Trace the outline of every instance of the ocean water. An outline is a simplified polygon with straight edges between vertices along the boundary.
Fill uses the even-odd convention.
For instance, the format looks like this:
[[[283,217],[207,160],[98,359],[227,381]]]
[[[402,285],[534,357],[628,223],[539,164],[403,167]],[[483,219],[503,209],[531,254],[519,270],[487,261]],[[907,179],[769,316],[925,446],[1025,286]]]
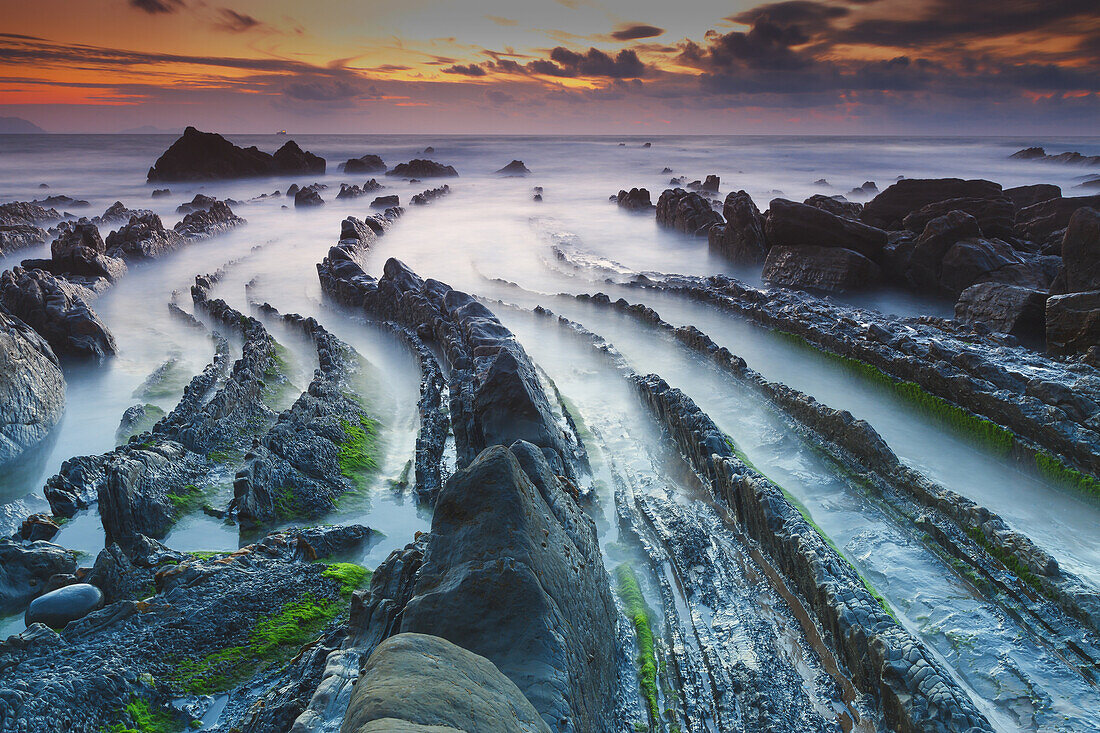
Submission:
[[[174,209],[198,193],[234,199],[247,225],[145,264],[131,265],[129,274],[92,304],[118,340],[119,354],[101,364],[69,364],[66,415],[46,441],[15,464],[0,469],[0,531],[10,533],[27,513],[47,510],[41,486],[68,457],[110,451],[122,412],[141,400],[134,392],[149,374],[168,359],[177,359],[180,384],[200,370],[214,352],[209,338],[181,325],[166,309],[175,292],[186,308],[193,278],[235,261],[212,294],[247,312],[250,301],[267,301],[282,311],[313,315],[369,361],[385,451],[379,474],[366,499],[334,514],[328,521],[365,523],[382,533],[361,560],[371,566],[430,526],[430,516],[399,483],[416,440],[418,377],[412,356],[385,333],[323,300],[314,267],[337,240],[344,217],[368,215],[374,195],[398,194],[404,206],[412,194],[447,183],[453,194],[424,207],[412,207],[366,256],[366,269],[377,276],[389,256],[403,260],[421,274],[474,293],[529,308],[541,304],[569,315],[620,346],[637,371],[659,372],[709,411],[763,469],[799,497],[857,567],[872,578],[910,630],[936,650],[1001,730],[1100,730],[1100,697],[994,605],[982,601],[888,517],[849,489],[750,398],[657,334],[555,294],[603,291],[650,304],[674,324],[694,323],[772,380],[783,381],[873,423],[900,456],[947,485],[1003,514],[1088,581],[1100,585],[1100,507],[976,448],[880,391],[704,305],[615,287],[615,280],[628,273],[730,274],[757,285],[760,271],[734,267],[709,251],[705,240],[658,228],[652,214],[628,214],[607,199],[622,188],[647,187],[654,202],[673,176],[721,176],[721,194],[744,188],[763,211],[773,197],[802,200],[813,193],[844,194],[870,180],[882,190],[900,176],[986,178],[1008,186],[1054,182],[1069,196],[1096,192],[1076,188],[1095,169],[1008,159],[1019,148],[1042,144],[1049,151],[1100,154],[1100,138],[1020,139],[719,136],[693,137],[532,137],[324,135],[228,135],[233,142],[272,152],[289,138],[329,161],[327,174],[199,184],[146,184],[146,171],[175,137],[162,135],[102,136],[0,136],[0,203],[63,194],[90,202],[72,213],[94,217],[114,202],[156,211],[169,227],[182,217]],[[659,432],[610,419],[625,391],[615,375],[582,366],[587,358],[555,340],[544,343],[528,320],[505,309],[500,314],[555,383],[568,386],[580,417],[603,428],[608,453],[641,445],[658,452]],[[391,166],[420,156],[455,166],[460,177],[411,183],[377,174],[349,176],[338,171],[339,162],[371,152]],[[230,550],[243,541],[231,526],[198,514],[179,523],[165,541],[181,550]],[[951,315],[953,304],[894,290],[837,298],[901,315]],[[94,557],[104,542],[94,508],[67,523],[55,541]],[[317,182],[327,184],[324,207],[297,211],[286,197],[252,200],[261,194]],[[273,325],[269,326],[297,362],[297,386],[304,387],[313,368],[308,348]],[[388,188],[357,199],[335,200],[340,182],[361,184],[374,176]],[[616,541],[612,495],[597,496],[602,543]],[[0,270],[48,253],[48,244],[0,257]],[[526,178],[502,178],[493,174],[516,158],[533,172]],[[153,200],[151,190],[166,186],[172,195]],[[0,630],[19,631],[21,620],[11,619]],[[157,398],[166,411],[179,395]],[[543,201],[531,200],[534,186],[543,187]]]

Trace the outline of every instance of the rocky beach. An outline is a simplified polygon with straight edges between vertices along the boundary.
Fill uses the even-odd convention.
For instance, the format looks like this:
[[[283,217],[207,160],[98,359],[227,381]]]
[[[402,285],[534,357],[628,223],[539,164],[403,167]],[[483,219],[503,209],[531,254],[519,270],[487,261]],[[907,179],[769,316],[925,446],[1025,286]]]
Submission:
[[[0,733],[518,731],[575,733],[765,731],[1100,731],[1100,198],[1089,185],[1100,157],[1096,139],[833,138],[720,136],[536,137],[373,135],[229,135],[188,127],[180,135],[0,135],[6,161],[0,171]]]

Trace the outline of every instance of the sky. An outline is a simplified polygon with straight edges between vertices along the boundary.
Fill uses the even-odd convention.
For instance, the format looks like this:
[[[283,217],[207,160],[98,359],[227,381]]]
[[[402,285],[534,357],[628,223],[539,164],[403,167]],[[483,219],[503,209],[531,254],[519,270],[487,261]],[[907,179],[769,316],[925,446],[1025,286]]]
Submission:
[[[218,132],[557,134],[1084,134],[1100,134],[1100,0],[789,0],[782,2],[691,0],[381,0],[0,0],[0,115],[24,118],[51,132],[117,132],[142,126],[175,131],[188,124]]]

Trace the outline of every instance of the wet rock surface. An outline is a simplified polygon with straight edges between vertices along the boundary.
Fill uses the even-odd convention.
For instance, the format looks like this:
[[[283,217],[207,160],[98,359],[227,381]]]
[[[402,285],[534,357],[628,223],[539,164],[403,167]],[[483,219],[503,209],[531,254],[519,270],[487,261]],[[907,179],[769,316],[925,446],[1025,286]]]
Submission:
[[[874,288],[880,282],[881,270],[875,263],[857,252],[839,247],[799,246],[774,246],[768,252],[762,275],[763,280],[770,285],[781,285],[790,288],[837,292]]]
[[[66,385],[58,360],[49,344],[29,326],[0,308],[0,404],[4,405],[0,419],[0,466],[8,463],[39,443],[59,421],[64,410]]]
[[[736,263],[751,264],[762,263],[767,256],[768,246],[764,230],[764,220],[756,206],[747,192],[742,190],[727,194],[722,211],[726,223],[713,226],[708,233],[708,241],[711,248],[721,253]]]
[[[84,583],[77,583],[59,588],[40,596],[30,603],[25,615],[25,620],[28,626],[36,623],[40,623],[55,629],[59,629],[76,620],[102,607],[104,603],[103,594],[96,586]]]
[[[394,176],[406,178],[451,177],[457,177],[458,173],[454,167],[426,159],[414,159],[406,163],[400,163],[386,173],[387,176]]]
[[[619,207],[632,211],[643,211],[648,210],[654,207],[648,190],[643,188],[633,188],[628,191],[622,190],[614,197]]]
[[[951,199],[998,199],[1004,196],[1000,185],[986,180],[966,180],[954,178],[939,179],[904,179],[891,185],[864,206],[860,218],[865,224],[884,229],[901,229],[905,217],[927,205]]]
[[[773,199],[770,204],[765,221],[765,234],[770,247],[794,247],[810,245],[814,246],[843,248],[857,252],[870,259],[877,259],[886,243],[886,235],[882,230],[833,214],[819,208],[782,199]]]
[[[268,176],[281,174],[324,173],[326,164],[323,159],[301,150],[294,141],[289,141],[273,155],[260,151],[256,147],[240,148],[216,133],[201,132],[193,127],[187,127],[182,135],[163,153],[149,170],[147,178],[149,182],[216,180]]]
[[[710,203],[699,194],[676,187],[676,189],[666,189],[661,195],[656,206],[656,215],[658,223],[685,233],[697,236],[707,236],[711,227],[722,223],[720,214],[712,209]]]
[[[6,310],[42,335],[56,354],[86,358],[103,358],[113,354],[116,348],[113,336],[88,303],[90,292],[40,269],[25,270],[18,267],[0,274],[0,302]]]
[[[22,609],[32,600],[48,590],[47,583],[53,576],[73,574],[77,567],[74,553],[60,546],[44,541],[24,543],[3,539],[0,543],[0,611],[6,615]]]

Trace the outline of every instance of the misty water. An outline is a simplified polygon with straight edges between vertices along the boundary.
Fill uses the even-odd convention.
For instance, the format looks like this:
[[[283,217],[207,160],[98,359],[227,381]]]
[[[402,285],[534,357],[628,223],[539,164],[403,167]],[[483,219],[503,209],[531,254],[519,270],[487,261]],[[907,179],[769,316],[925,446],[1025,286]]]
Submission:
[[[650,305],[674,325],[694,324],[772,381],[783,382],[870,422],[903,460],[946,486],[999,513],[1088,583],[1100,588],[1100,505],[986,450],[874,384],[711,305],[604,281],[616,273],[730,274],[758,286],[759,270],[740,270],[709,251],[705,240],[658,228],[652,215],[628,214],[607,200],[621,188],[648,187],[655,200],[673,176],[721,175],[721,192],[746,189],[762,211],[775,196],[799,201],[814,193],[843,194],[869,180],[883,189],[900,176],[986,178],[1006,186],[1053,182],[1076,196],[1082,168],[1007,159],[1011,152],[1030,145],[1100,155],[1100,139],[983,139],[730,137],[588,138],[373,136],[294,136],[297,143],[329,161],[326,176],[169,185],[171,196],[153,199],[144,173],[174,136],[0,136],[0,201],[30,200],[60,193],[90,202],[73,215],[97,215],[115,201],[159,213],[168,227],[183,217],[174,210],[197,193],[242,201],[233,207],[249,224],[137,266],[92,304],[118,341],[118,355],[100,364],[66,365],[67,403],[63,420],[41,446],[0,473],[0,530],[8,535],[28,513],[48,510],[41,488],[66,458],[109,451],[124,409],[148,401],[170,411],[183,386],[214,355],[214,340],[168,313],[173,296],[188,311],[193,278],[233,262],[211,293],[248,314],[251,303],[267,302],[283,313],[311,314],[368,362],[361,390],[379,423],[383,459],[368,491],[325,521],[364,524],[380,532],[360,561],[371,567],[430,527],[431,516],[403,480],[415,448],[419,376],[414,356],[390,334],[323,299],[315,267],[338,238],[342,218],[367,215],[371,197],[336,201],[339,185],[372,178],[341,174],[337,163],[371,152],[391,165],[424,156],[457,167],[460,178],[414,183],[374,175],[406,204],[411,195],[447,182],[453,193],[425,207],[414,207],[365,254],[366,271],[379,276],[386,258],[398,257],[419,273],[473,293],[530,308],[541,304],[582,324],[618,347],[636,371],[657,373],[692,397],[767,476],[797,497],[852,564],[884,595],[904,626],[936,652],[999,730],[1100,730],[1100,692],[1061,656],[968,586],[908,528],[852,486],[745,388],[661,334],[603,307],[556,295],[601,292]],[[592,430],[598,491],[593,504],[604,552],[620,544],[609,465],[691,502],[692,488],[671,464],[669,441],[634,400],[621,375],[596,358],[583,341],[519,309],[491,305]],[[179,551],[230,550],[250,541],[232,525],[197,512],[181,521],[164,540]],[[876,292],[837,300],[901,315],[950,315],[953,304],[895,292]],[[289,350],[294,393],[306,387],[316,364],[311,345],[270,318],[263,320],[274,337]],[[69,521],[53,541],[84,553],[88,565],[104,543],[95,508]],[[252,201],[260,194],[316,182],[326,183],[324,207],[297,210],[286,196]],[[136,394],[148,374],[173,359],[173,389],[147,398]],[[0,257],[0,270],[48,253],[49,244]],[[499,178],[492,172],[517,158],[534,172],[528,178]],[[273,151],[283,137],[239,135],[232,142]],[[22,630],[18,618],[3,622],[0,635]],[[543,202],[532,201],[532,186],[544,187]],[[607,564],[623,559],[616,548]]]

